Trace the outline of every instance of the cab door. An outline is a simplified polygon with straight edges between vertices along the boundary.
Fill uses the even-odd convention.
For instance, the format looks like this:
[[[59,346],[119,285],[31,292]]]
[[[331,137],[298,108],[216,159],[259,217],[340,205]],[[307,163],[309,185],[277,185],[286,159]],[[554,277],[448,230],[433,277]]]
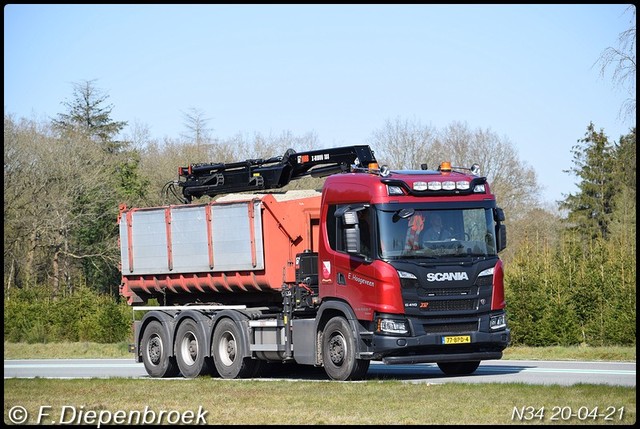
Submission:
[[[333,253],[333,278],[335,286],[334,296],[343,299],[348,302],[360,320],[372,320],[376,300],[377,284],[375,269],[372,263],[375,255],[374,219],[373,210],[368,204],[350,204],[346,206],[336,206],[336,232],[335,249]]]

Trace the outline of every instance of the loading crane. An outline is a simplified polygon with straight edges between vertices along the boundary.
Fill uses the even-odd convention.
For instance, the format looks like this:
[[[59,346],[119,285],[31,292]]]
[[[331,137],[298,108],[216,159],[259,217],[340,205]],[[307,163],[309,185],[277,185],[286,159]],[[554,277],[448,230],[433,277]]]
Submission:
[[[289,148],[283,156],[279,156],[266,159],[248,159],[244,161],[229,163],[207,163],[191,164],[187,167],[178,167],[179,180],[170,184],[182,187],[183,203],[191,203],[193,199],[208,196],[212,197],[217,195],[236,192],[265,190],[281,188],[292,181],[306,176],[317,177],[324,177],[336,173],[349,171],[352,167],[367,167],[376,161],[373,151],[368,144],[299,152]]]

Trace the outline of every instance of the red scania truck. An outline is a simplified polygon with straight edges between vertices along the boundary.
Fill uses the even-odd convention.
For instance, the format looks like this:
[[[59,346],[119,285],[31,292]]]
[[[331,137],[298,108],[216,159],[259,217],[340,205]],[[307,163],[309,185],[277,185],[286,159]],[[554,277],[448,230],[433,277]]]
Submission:
[[[502,264],[497,254],[506,246],[505,218],[477,164],[467,169],[444,162],[434,170],[393,171],[378,165],[371,147],[363,145],[295,153],[291,148],[283,156],[230,163],[195,164],[179,168],[179,179],[170,184],[182,203],[155,208],[121,208],[119,219],[122,279],[120,292],[136,310],[144,310],[133,321],[135,357],[152,377],[194,377],[207,373],[226,378],[258,377],[268,364],[280,362],[322,367],[330,379],[355,380],[364,378],[373,359],[388,364],[436,363],[446,375],[472,374],[482,360],[500,359],[510,340],[505,311]],[[278,190],[291,181],[308,175],[326,177],[321,191]],[[213,197],[210,202],[197,204],[193,198]],[[430,228],[437,223],[439,217],[440,229],[434,233]]]

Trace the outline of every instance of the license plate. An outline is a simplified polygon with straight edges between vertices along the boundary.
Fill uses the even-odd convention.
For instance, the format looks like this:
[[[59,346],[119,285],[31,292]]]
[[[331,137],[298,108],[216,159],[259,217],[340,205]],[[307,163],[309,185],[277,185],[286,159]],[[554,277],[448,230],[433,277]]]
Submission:
[[[442,344],[455,344],[470,343],[471,341],[471,337],[469,336],[444,336],[446,337],[442,337]]]

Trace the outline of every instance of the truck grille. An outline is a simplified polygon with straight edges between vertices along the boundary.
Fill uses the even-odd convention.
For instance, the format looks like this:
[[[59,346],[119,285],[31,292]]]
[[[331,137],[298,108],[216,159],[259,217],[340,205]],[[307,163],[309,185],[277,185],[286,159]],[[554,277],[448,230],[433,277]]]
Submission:
[[[477,307],[477,302],[474,298],[474,300],[453,300],[433,301],[429,301],[427,308],[422,308],[423,311],[452,311],[475,310]]]
[[[473,332],[478,330],[478,322],[469,322],[467,323],[454,323],[433,325],[427,324],[423,325],[424,333],[433,333],[437,334],[442,333],[460,333]]]
[[[419,296],[461,296],[470,295],[471,289],[467,287],[453,288],[432,288],[418,287],[417,291]]]
[[[493,282],[493,275],[489,276],[478,277],[475,282],[475,285],[480,287],[487,286],[492,286]]]

